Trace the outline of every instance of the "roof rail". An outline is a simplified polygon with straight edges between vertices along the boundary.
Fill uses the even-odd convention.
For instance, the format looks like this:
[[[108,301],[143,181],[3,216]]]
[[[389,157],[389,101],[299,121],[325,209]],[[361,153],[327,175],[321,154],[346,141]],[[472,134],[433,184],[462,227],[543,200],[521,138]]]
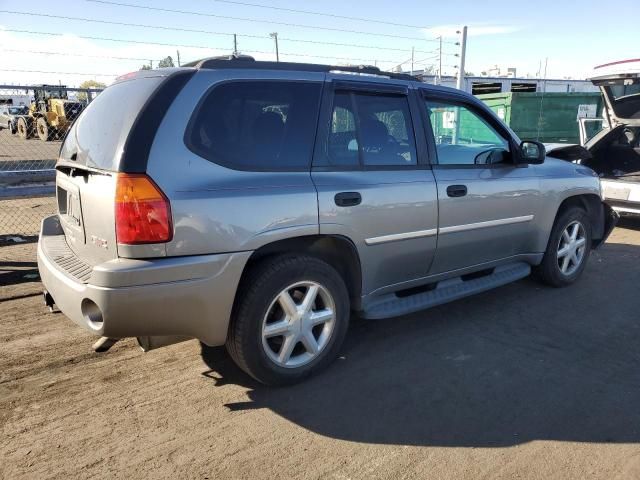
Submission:
[[[398,73],[382,71],[378,67],[367,65],[362,65],[342,66],[288,62],[256,61],[253,57],[246,55],[229,55],[225,56],[209,57],[181,65],[185,67],[194,67],[198,69],[262,69],[292,71],[323,72],[343,72],[383,76],[395,79],[411,81],[421,81],[417,77],[404,73]]]

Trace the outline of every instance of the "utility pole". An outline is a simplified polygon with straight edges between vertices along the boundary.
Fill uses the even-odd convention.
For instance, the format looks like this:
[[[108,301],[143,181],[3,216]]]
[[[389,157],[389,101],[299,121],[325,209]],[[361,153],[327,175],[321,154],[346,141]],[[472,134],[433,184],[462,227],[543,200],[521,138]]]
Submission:
[[[274,39],[275,43],[276,59],[277,62],[279,62],[279,52],[278,37],[278,33],[276,32],[272,32],[271,34],[270,32],[270,37]]]
[[[153,69],[153,60],[150,60],[150,69]]]
[[[438,80],[438,84],[442,84],[442,35],[440,35],[439,38],[439,61]]]
[[[233,51],[233,55],[236,56],[238,55],[237,44],[237,35],[235,34],[233,34],[233,45],[234,43]]]
[[[457,88],[462,91],[464,83],[465,67],[466,48],[467,36],[467,26],[463,26],[462,32],[457,32],[462,34],[460,45],[460,61],[458,71]]]
[[[414,48],[412,45],[411,54],[411,71],[410,73],[413,77],[414,71]]]
[[[176,50],[177,58],[177,62],[179,68],[181,65],[180,54],[179,50]]]

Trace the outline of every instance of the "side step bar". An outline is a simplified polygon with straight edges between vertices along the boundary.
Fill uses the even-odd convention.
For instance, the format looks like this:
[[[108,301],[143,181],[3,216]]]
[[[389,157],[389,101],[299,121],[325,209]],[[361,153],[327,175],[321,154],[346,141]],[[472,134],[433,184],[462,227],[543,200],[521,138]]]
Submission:
[[[380,319],[394,317],[408,314],[446,303],[501,286],[526,277],[532,272],[529,264],[521,262],[496,267],[491,274],[481,277],[464,281],[461,277],[444,280],[438,283],[434,289],[405,297],[399,297],[394,294],[388,294],[372,302],[362,313],[362,317],[369,319]]]

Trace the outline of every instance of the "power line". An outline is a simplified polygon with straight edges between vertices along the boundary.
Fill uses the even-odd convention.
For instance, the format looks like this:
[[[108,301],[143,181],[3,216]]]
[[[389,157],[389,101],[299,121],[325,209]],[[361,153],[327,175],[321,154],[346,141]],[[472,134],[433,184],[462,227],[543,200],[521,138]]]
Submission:
[[[118,39],[107,37],[84,36],[78,35],[74,35],[77,38],[124,43],[132,44],[155,45],[173,47],[194,48],[212,50],[230,50],[226,47],[216,47],[200,45],[182,44],[174,44],[159,42]],[[64,33],[35,31],[16,29],[4,29],[3,31],[7,32],[22,33],[38,35],[61,36],[65,35]],[[268,51],[263,53],[269,53]]]
[[[204,12],[181,10],[147,6],[103,0],[85,0],[94,3],[155,11],[188,15],[204,16],[257,23],[303,28],[366,35],[381,37],[404,39],[422,41],[439,42],[439,39],[431,39],[416,37],[405,36],[375,32],[367,32],[363,31],[342,29],[327,27],[322,27],[313,25],[274,21],[243,17],[226,16]]]
[[[196,48],[210,50],[215,50],[230,51],[229,47],[214,47],[202,45],[171,44],[158,42],[129,40],[106,37],[82,36],[77,35],[76,38],[125,43],[156,45],[171,47]],[[333,56],[309,54],[290,52],[280,52],[282,56],[287,56],[326,59],[330,59],[360,62],[374,62],[395,63],[397,60],[389,59],[379,59]],[[11,32],[24,33],[38,35],[63,36],[64,33],[44,32],[14,29],[6,29],[3,31]],[[241,49],[247,53],[273,54],[273,51],[254,50],[254,49],[249,50]]]
[[[94,55],[81,54],[60,52],[44,51],[23,50],[19,49],[8,49],[2,48],[0,51],[19,53],[23,53],[45,55],[70,56],[91,58],[110,59],[132,61],[149,61],[149,58],[144,58],[122,57],[116,56]],[[155,62],[160,60],[154,59]]]
[[[75,75],[94,76],[99,76],[116,77],[121,74],[110,74],[98,73],[76,72],[65,72],[51,71],[31,70],[9,69],[2,68],[0,71],[7,72],[30,73],[54,74],[61,75]]]
[[[27,12],[7,10],[0,10],[0,13],[49,18],[104,24],[143,28],[156,29],[168,31],[175,31],[213,35],[233,36],[234,33],[195,29],[180,27],[170,27],[159,25],[132,23],[81,17],[73,17],[41,13],[37,12]],[[297,43],[302,43],[360,48],[405,52],[409,50],[408,48],[396,48],[349,43],[327,42],[303,39],[279,37],[279,40]],[[239,37],[261,39],[268,39],[268,35],[235,34]],[[416,53],[421,53],[426,54],[439,51],[436,49],[431,51],[427,51],[415,50]]]
[[[238,5],[247,6],[293,13],[297,13],[343,19],[387,25],[420,29],[429,27],[423,26],[399,23],[374,19],[359,17],[334,14],[308,10],[303,10],[260,4],[229,0],[210,0],[214,2]]]

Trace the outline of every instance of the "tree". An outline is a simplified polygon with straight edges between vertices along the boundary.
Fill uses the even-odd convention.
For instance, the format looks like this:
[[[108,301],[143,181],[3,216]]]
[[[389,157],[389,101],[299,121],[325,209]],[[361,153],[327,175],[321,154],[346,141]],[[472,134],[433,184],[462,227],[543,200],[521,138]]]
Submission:
[[[86,80],[79,85],[79,89],[102,89],[106,88],[106,84],[99,82],[95,80]],[[77,99],[84,102],[87,101],[87,92],[77,92]]]
[[[153,68],[149,65],[146,64],[144,65],[139,69],[142,70],[150,70]]]
[[[158,68],[174,67],[174,63],[172,58],[171,56],[167,56],[167,57],[159,61]]]

